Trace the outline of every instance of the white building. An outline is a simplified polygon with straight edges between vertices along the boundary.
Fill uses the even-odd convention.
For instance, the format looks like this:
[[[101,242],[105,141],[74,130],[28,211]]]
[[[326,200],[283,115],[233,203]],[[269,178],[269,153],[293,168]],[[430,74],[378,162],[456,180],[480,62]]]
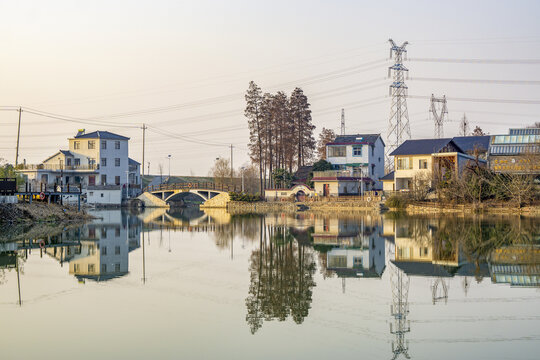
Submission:
[[[129,138],[106,131],[96,131],[86,134],[83,128],[73,138],[69,138],[69,150],[60,150],[37,165],[24,165],[20,172],[26,175],[34,190],[60,186],[65,190],[68,186],[72,190],[80,187],[83,193],[87,195],[87,203],[104,204],[120,204],[122,198],[127,198],[129,188],[129,196],[136,196],[141,190],[140,164],[128,157],[129,151]],[[90,197],[88,192],[94,192]],[[101,198],[110,200],[100,201]],[[95,194],[102,190],[100,195]]]
[[[352,177],[358,177],[366,179],[366,189],[382,189],[382,184],[380,180],[384,175],[384,163],[385,165],[384,151],[385,145],[380,134],[358,134],[354,135],[347,135],[337,136],[334,141],[326,145],[326,150],[327,160],[333,165],[336,170],[346,170],[350,171]]]

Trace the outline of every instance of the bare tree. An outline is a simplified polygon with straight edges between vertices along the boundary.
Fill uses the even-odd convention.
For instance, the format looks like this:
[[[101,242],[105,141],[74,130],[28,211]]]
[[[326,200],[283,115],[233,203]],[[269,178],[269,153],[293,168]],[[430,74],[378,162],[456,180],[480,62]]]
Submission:
[[[227,180],[235,174],[231,174],[230,160],[226,158],[217,158],[214,163],[214,164],[209,173],[209,176],[213,177],[216,184],[224,184],[229,180]]]
[[[332,129],[328,129],[323,127],[319,136],[317,144],[317,148],[318,158],[326,160],[326,144],[333,142],[336,138],[336,134],[334,130]]]
[[[484,136],[487,134],[478,126],[476,126],[472,133],[472,136]]]

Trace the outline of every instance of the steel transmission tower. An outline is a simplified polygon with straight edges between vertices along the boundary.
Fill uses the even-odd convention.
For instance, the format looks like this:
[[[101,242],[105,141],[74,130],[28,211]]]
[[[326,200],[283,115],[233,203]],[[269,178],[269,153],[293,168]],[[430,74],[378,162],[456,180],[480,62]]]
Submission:
[[[460,125],[460,130],[459,135],[464,136],[468,136],[469,132],[469,123],[466,117],[466,115],[464,112]]]
[[[428,111],[432,114],[434,121],[435,126],[434,129],[434,138],[442,138],[444,135],[443,125],[446,120],[447,122],[447,116],[448,112],[447,107],[447,103],[445,95],[441,98],[437,98],[432,94],[430,105],[430,110]]]
[[[392,359],[397,359],[401,353],[405,358],[409,359],[410,357],[408,353],[408,342],[405,338],[406,333],[410,332],[410,322],[406,320],[409,312],[408,305],[408,301],[409,279],[405,273],[395,265],[393,265],[391,275],[392,297],[391,314],[393,317],[393,323],[390,323],[390,333],[395,335],[395,339],[392,343],[392,349],[393,355]]]
[[[398,147],[404,140],[412,138],[411,136],[406,99],[407,95],[407,87],[404,81],[404,72],[408,73],[408,69],[403,64],[403,59],[406,54],[406,47],[409,42],[404,42],[401,46],[397,46],[393,40],[389,39],[391,45],[390,52],[390,58],[394,57],[395,61],[394,65],[388,68],[388,74],[389,78],[393,72],[393,81],[389,88],[392,99],[387,135],[387,150],[386,155],[389,167],[394,167],[390,163],[388,155]]]
[[[343,108],[341,111],[341,135],[345,135],[345,113]]]

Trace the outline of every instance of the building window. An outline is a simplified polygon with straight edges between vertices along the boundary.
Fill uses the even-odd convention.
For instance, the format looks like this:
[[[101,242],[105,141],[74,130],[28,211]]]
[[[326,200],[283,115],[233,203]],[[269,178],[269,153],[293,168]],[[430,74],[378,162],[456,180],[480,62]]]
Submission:
[[[116,263],[115,266],[115,272],[120,272],[120,263]]]
[[[101,267],[101,273],[105,273],[107,272],[107,268],[106,264],[102,264]]]
[[[104,226],[101,230],[101,238],[105,238],[107,235],[107,230]]]
[[[77,273],[80,271],[80,265],[78,264],[74,264],[74,272]]]
[[[106,246],[102,246],[101,249],[101,253],[102,257],[103,255],[107,255],[107,248]]]
[[[94,193],[93,192],[89,192],[89,196],[93,196]]]
[[[105,197],[104,196],[104,193],[100,193],[101,198]]]
[[[115,141],[115,148],[116,150],[120,149],[120,141]]]
[[[353,156],[362,156],[362,146],[353,146]]]
[[[66,164],[67,166],[71,166],[71,158],[67,158],[66,160]]]
[[[101,185],[106,185],[107,181],[106,176],[107,175],[103,174],[101,176]]]
[[[120,176],[115,176],[115,183],[116,185],[120,185]]]
[[[346,155],[346,147],[344,146],[330,146],[328,150],[328,156],[331,157],[345,157]]]
[[[88,264],[88,273],[94,273],[95,271],[95,264]]]
[[[80,158],[75,158],[74,161],[74,165],[76,166],[80,166]]]
[[[120,255],[121,252],[120,247],[121,246],[116,246],[115,249],[115,255]]]
[[[94,159],[96,158],[88,158],[88,165],[91,166],[95,165],[96,160]]]
[[[105,167],[107,164],[107,159],[105,158],[101,158],[101,167]]]
[[[401,170],[412,169],[412,159],[408,158],[398,158],[397,161],[397,170]]]
[[[95,149],[95,142],[94,140],[90,140],[89,142],[88,140],[88,149]]]
[[[120,158],[115,158],[115,166],[118,167],[120,166]]]
[[[120,227],[115,227],[115,237],[120,237]]]
[[[101,143],[101,149],[107,149],[107,142],[104,140],[102,140]]]
[[[80,149],[80,141],[74,141],[74,148],[75,150]]]
[[[420,159],[419,162],[419,169],[427,169],[427,160],[425,159]]]

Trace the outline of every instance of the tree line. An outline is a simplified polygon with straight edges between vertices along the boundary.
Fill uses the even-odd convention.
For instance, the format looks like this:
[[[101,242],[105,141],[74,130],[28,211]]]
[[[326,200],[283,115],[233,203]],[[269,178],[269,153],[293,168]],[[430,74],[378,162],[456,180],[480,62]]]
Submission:
[[[312,123],[312,116],[308,99],[301,88],[296,87],[289,96],[281,90],[274,94],[264,92],[252,80],[245,95],[246,104],[245,113],[248,123],[250,134],[248,147],[251,160],[259,169],[260,189],[276,187],[276,184],[272,176],[276,169],[283,169],[290,174],[299,167],[310,163],[314,156],[316,142],[313,134],[315,127]]]

